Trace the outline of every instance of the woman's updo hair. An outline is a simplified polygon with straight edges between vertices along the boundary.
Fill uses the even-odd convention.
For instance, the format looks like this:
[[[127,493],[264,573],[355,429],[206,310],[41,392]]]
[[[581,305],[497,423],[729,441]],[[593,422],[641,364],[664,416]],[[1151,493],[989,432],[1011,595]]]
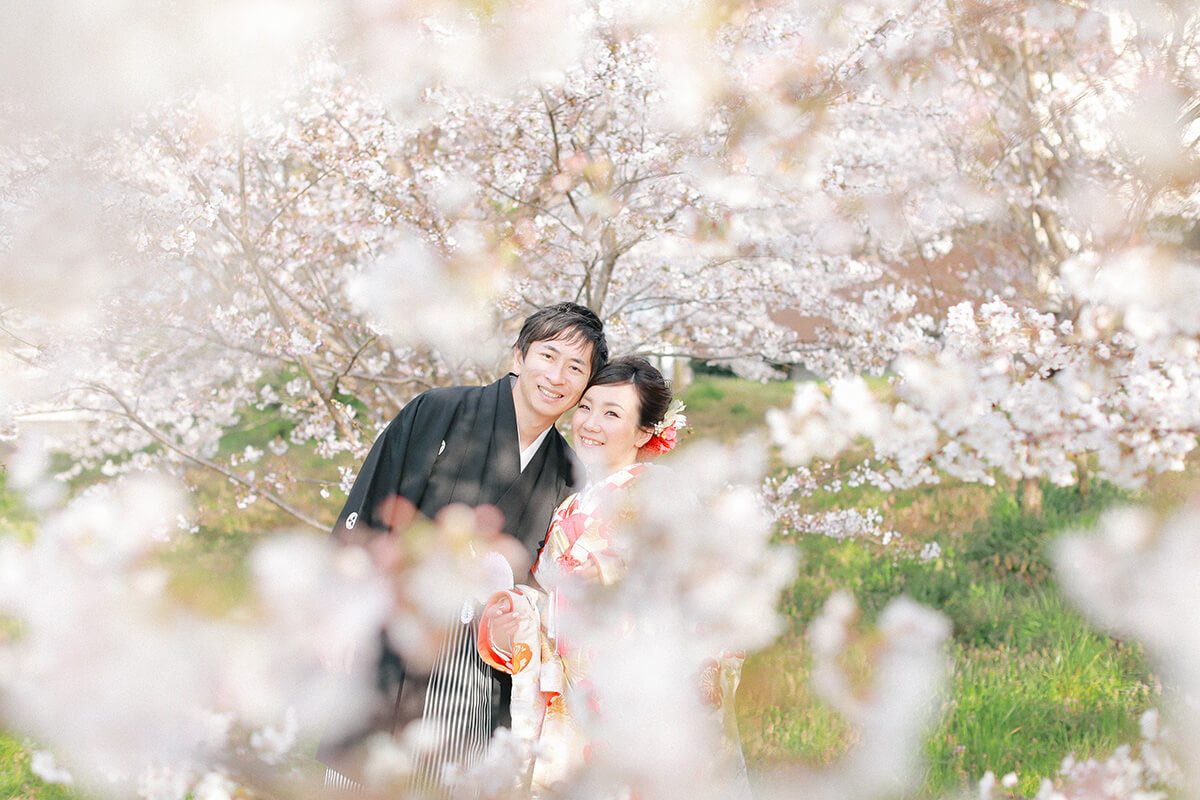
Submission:
[[[639,428],[652,428],[663,419],[673,398],[669,383],[665,380],[660,371],[644,358],[635,356],[623,356],[611,360],[596,373],[589,385],[632,384],[637,391],[639,400]]]

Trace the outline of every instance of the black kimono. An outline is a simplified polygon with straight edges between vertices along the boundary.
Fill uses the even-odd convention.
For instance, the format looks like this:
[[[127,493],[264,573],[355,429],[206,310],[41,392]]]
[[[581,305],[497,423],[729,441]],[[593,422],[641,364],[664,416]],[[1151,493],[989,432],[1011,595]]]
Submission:
[[[504,531],[521,541],[534,558],[555,508],[572,490],[574,479],[573,455],[560,434],[552,428],[523,472],[520,468],[520,450],[510,375],[486,387],[447,387],[424,392],[405,406],[375,443],[361,469],[332,533],[339,539],[363,526],[375,533],[388,529],[378,516],[380,501],[397,494],[413,502],[422,514],[431,517],[448,504],[496,505],[504,515]],[[491,729],[507,720],[507,676],[488,668],[476,654],[472,625],[453,624],[431,675],[409,675],[400,659],[385,646],[379,674],[381,695],[389,705],[375,725],[398,733],[407,723],[422,717],[448,726],[441,749],[417,759],[419,784],[437,785],[445,762],[468,766],[481,756]],[[355,771],[338,758],[339,748],[324,742],[317,757],[347,773]]]

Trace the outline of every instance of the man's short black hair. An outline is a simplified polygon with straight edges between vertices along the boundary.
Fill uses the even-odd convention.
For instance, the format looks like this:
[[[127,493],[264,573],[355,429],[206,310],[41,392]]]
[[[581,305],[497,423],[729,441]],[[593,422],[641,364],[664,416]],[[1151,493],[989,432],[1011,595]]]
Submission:
[[[564,339],[570,341],[581,340],[591,344],[591,377],[595,375],[608,361],[608,349],[601,320],[590,308],[571,302],[561,302],[539,309],[526,319],[516,341],[516,347],[523,357],[528,354],[529,348],[536,342]]]

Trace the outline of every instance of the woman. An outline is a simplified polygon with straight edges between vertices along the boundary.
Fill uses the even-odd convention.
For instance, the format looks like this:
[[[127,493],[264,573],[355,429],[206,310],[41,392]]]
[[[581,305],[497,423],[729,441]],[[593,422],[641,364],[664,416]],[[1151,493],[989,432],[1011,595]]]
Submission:
[[[496,668],[513,674],[512,718],[514,735],[529,747],[524,782],[536,797],[566,778],[585,761],[587,744],[566,694],[568,687],[577,687],[572,700],[579,703],[586,683],[588,654],[560,637],[556,624],[558,612],[579,595],[581,583],[610,584],[620,579],[626,563],[626,551],[614,538],[615,523],[630,510],[625,489],[651,467],[645,462],[674,448],[678,428],[686,422],[661,373],[643,358],[623,357],[609,362],[592,380],[571,420],[575,450],[588,472],[588,488],[568,498],[556,511],[533,571],[536,587],[520,586],[493,596],[482,616],[478,640],[481,657]],[[719,715],[722,694],[706,692]],[[728,684],[737,677],[728,671],[722,676],[704,675]],[[741,666],[723,658],[726,671]]]

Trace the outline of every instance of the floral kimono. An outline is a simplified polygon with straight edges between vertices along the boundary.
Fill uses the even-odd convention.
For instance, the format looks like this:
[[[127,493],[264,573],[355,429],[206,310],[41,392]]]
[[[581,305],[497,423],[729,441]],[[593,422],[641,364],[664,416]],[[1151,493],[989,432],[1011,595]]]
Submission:
[[[513,675],[511,706],[513,733],[524,747],[526,759],[521,783],[537,797],[568,777],[585,762],[588,743],[564,695],[568,687],[587,687],[587,654],[562,639],[556,625],[557,610],[570,601],[568,576],[594,561],[600,583],[610,585],[623,575],[627,556],[613,539],[614,523],[632,512],[628,503],[622,503],[624,490],[650,466],[635,462],[563,502],[554,513],[545,542],[532,572],[540,588],[521,585],[493,596],[480,621],[478,644],[483,661]],[[699,687],[726,732],[733,725],[733,739],[726,738],[740,755],[731,704],[740,674],[741,657],[726,653],[699,668]],[[510,652],[497,647],[491,636],[489,610],[504,611],[517,609],[520,619]]]

